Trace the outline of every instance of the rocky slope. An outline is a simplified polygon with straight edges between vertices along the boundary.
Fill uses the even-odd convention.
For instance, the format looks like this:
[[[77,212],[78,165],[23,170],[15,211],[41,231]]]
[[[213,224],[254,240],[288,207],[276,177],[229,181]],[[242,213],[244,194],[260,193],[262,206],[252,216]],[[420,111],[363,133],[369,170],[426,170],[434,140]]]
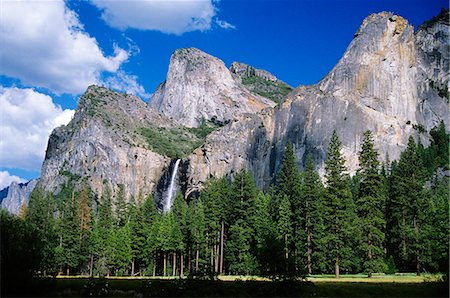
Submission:
[[[426,143],[429,137],[426,132],[443,119],[449,128],[448,82],[449,78],[448,12],[421,26],[415,34],[411,25],[404,19],[391,13],[384,12],[367,16],[341,59],[326,77],[316,85],[297,88],[284,97],[285,88],[273,89],[271,83],[282,84],[273,75],[244,64],[234,63],[229,71],[219,59],[195,49],[179,49],[172,55],[166,82],[159,86],[148,106],[136,97],[110,91],[100,87],[90,87],[80,101],[75,117],[67,126],[58,128],[51,134],[39,186],[56,193],[67,181],[86,183],[100,196],[106,184],[115,191],[123,183],[128,197],[155,192],[160,200],[176,159],[181,158],[178,180],[179,188],[188,196],[199,190],[206,179],[213,176],[231,175],[244,166],[253,172],[259,186],[267,188],[272,182],[279,168],[287,141],[292,140],[299,165],[303,165],[307,153],[312,153],[316,164],[322,173],[327,147],[332,131],[336,130],[342,141],[344,154],[351,173],[358,167],[357,157],[363,132],[368,129],[374,131],[375,143],[382,159],[388,154],[391,160],[397,158],[406,145],[409,136],[413,135]],[[259,94],[274,92],[280,102],[276,107],[274,102]],[[254,79],[251,84],[244,84],[248,78]]]
[[[2,196],[0,202],[1,200],[1,207],[7,210],[13,214],[19,214],[20,209],[24,204],[27,205],[29,200],[30,195],[34,188],[39,181],[35,179],[25,183],[21,183],[13,182],[9,186],[2,190],[0,196]]]
[[[41,171],[41,179],[38,185],[47,191],[58,192],[62,185],[68,182],[79,182],[86,181],[96,194],[101,195],[106,185],[115,191],[119,184],[123,184],[128,197],[132,195],[136,196],[141,192],[148,194],[153,190],[164,169],[169,166],[170,159],[149,149],[149,145],[144,136],[139,133],[139,129],[143,127],[150,128],[154,127],[169,128],[174,125],[169,120],[146,108],[146,104],[136,97],[129,95],[113,92],[101,87],[91,86],[81,98],[76,112],[73,119],[68,125],[57,128],[52,132],[49,140],[45,159]]]
[[[226,123],[238,115],[244,113],[254,113],[266,107],[273,107],[275,103],[268,99],[250,92],[235,81],[223,62],[218,59],[195,48],[177,49],[171,57],[166,81],[159,86],[149,103],[149,107],[158,111],[182,125],[189,127],[198,127],[205,120],[211,120],[217,123]]]
[[[239,82],[250,91],[262,96],[268,98],[277,103],[282,102],[286,95],[294,89],[284,82],[278,79],[272,74],[265,70],[257,69],[249,65],[242,63],[237,62],[233,62],[230,68],[233,78]]]

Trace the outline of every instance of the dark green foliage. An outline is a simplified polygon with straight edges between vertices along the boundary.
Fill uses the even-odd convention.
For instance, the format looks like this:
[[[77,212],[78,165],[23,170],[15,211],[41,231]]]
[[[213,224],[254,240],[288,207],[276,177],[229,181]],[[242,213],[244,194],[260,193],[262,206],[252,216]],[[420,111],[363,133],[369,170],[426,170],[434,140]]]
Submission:
[[[302,244],[307,248],[305,253],[307,273],[311,274],[314,271],[322,272],[323,268],[325,268],[325,251],[321,241],[325,235],[325,230],[323,214],[324,196],[324,188],[319,175],[315,169],[312,158],[310,154],[307,157],[306,165],[303,182],[303,195],[305,232],[305,238]]]
[[[267,80],[261,77],[255,75],[250,77],[242,78],[242,84],[246,86],[250,90],[277,103],[281,103],[285,96],[293,90],[293,88],[281,81],[277,81]]]
[[[450,99],[450,95],[448,87],[448,84],[440,84],[432,80],[429,81],[430,88],[436,90],[439,96],[446,99],[448,102]]]
[[[36,188],[31,194],[26,219],[27,223],[31,225],[34,229],[38,231],[38,234],[41,239],[42,243],[41,251],[40,252],[42,257],[39,268],[50,273],[55,273],[58,269],[56,265],[55,252],[55,248],[57,244],[57,235],[56,231],[54,213],[56,210],[53,197],[44,193],[42,189]]]
[[[42,267],[41,261],[43,256],[42,252],[46,245],[45,240],[40,237],[42,231],[38,230],[33,224],[7,212],[4,208],[0,208],[0,234],[1,238],[0,245],[1,270],[2,296],[4,296],[4,289],[12,282],[19,280],[23,284],[29,281],[33,275],[34,271]]]
[[[354,207],[348,174],[346,172],[345,161],[340,151],[342,146],[337,134],[334,130],[332,136],[327,152],[327,158],[325,164],[326,173],[325,176],[327,183],[326,194],[323,207],[324,215],[324,221],[326,233],[323,239],[327,261],[329,265],[334,265],[336,277],[338,277],[341,269],[349,270],[351,268],[352,256],[353,256],[352,243],[355,239],[355,220]]]
[[[288,241],[286,249],[291,253],[287,255],[291,255],[293,262],[299,263],[299,267],[303,269],[304,265],[300,258],[305,254],[305,245],[306,240],[305,229],[305,203],[302,197],[302,182],[300,173],[298,169],[294,154],[292,142],[288,141],[279,173],[277,179],[277,198],[278,204],[280,204],[285,196],[288,201],[291,209],[289,215],[290,217],[288,222],[292,229],[291,234],[285,242]],[[280,216],[281,206],[279,205],[277,214]],[[280,222],[279,217],[276,221]],[[288,220],[285,217],[283,221]]]
[[[207,135],[218,128],[217,124],[203,120],[201,124],[198,128],[188,128],[181,126],[173,128],[155,127],[157,126],[142,127],[137,130],[138,133],[145,137],[150,148],[161,155],[167,156],[173,159],[185,157],[202,144]]]
[[[431,209],[429,195],[424,188],[425,181],[424,168],[415,143],[414,139],[410,136],[407,149],[403,152],[397,165],[392,171],[390,179],[389,208],[388,228],[390,237],[389,242],[389,246],[390,252],[398,262],[399,266],[407,270],[415,270],[419,275],[422,270],[423,260],[420,259],[427,253],[427,235]]]
[[[116,196],[115,208],[114,212],[115,218],[115,225],[119,227],[121,227],[125,225],[128,221],[127,203],[125,201],[125,194],[124,187],[123,183],[118,185],[118,190]]]
[[[379,172],[379,167],[378,154],[374,147],[373,137],[371,131],[365,131],[361,150],[359,153],[359,162],[360,166],[358,171],[359,179],[358,195],[356,198],[356,202],[358,218],[358,223],[361,233],[361,241],[359,247],[363,251],[364,261],[363,265],[364,271],[368,273],[369,277],[375,272],[385,272],[385,267],[384,244],[385,236],[384,232],[385,222],[384,216],[385,200],[383,189],[383,178]]]

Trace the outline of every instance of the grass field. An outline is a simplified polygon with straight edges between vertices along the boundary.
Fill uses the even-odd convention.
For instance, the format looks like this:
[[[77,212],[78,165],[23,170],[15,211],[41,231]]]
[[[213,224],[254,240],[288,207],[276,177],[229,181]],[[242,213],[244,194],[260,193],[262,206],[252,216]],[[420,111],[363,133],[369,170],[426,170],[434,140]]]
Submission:
[[[442,277],[438,275],[418,277],[413,275],[379,276],[369,279],[361,275],[347,275],[337,280],[328,275],[307,277],[306,281],[285,282],[281,281],[274,282],[255,276],[223,276],[216,280],[202,280],[163,278],[140,278],[112,277],[107,279],[80,277],[34,278],[25,287],[22,283],[14,288],[12,284],[2,285],[2,297],[10,296],[65,297],[215,297],[271,297],[275,296],[294,297],[448,297],[448,284],[441,281]]]

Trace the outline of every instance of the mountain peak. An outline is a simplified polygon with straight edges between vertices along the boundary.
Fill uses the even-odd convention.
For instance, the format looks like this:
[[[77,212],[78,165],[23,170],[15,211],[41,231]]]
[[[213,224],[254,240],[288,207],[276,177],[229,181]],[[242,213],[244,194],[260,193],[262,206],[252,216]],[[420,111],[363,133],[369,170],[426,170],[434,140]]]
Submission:
[[[195,48],[183,48],[175,51],[171,57],[166,81],[157,88],[148,106],[173,119],[178,123],[188,127],[198,127],[205,119],[224,123],[243,113],[254,113],[264,108],[276,105],[272,101],[259,95],[253,94],[235,81],[223,61]]]

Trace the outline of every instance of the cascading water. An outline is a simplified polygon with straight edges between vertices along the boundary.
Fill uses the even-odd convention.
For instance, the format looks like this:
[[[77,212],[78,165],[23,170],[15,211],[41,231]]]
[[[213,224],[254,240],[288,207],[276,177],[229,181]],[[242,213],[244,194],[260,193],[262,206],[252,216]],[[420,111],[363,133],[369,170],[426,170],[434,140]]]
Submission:
[[[175,194],[175,188],[176,178],[178,170],[178,167],[181,160],[179,159],[177,159],[174,165],[173,170],[171,176],[170,184],[168,189],[166,199],[164,200],[163,211],[163,212],[167,212],[171,209],[173,198],[173,197]]]

